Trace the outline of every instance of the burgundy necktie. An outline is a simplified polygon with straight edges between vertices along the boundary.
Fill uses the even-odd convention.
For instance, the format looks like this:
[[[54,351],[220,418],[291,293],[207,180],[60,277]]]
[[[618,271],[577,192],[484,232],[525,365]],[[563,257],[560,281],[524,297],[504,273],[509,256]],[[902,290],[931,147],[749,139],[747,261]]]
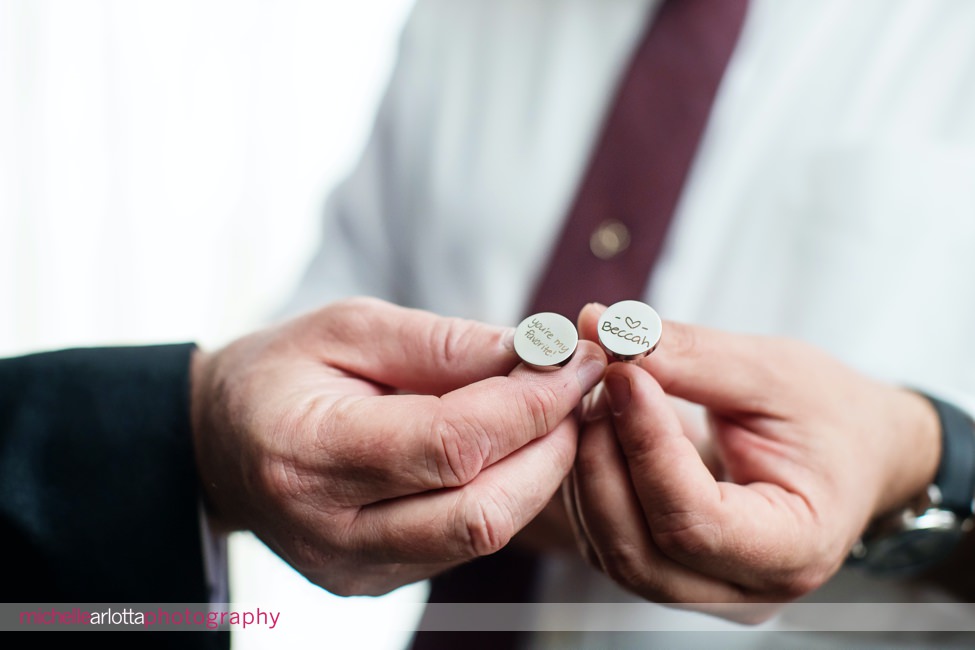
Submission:
[[[572,208],[533,297],[529,312],[554,311],[575,320],[582,306],[596,300],[608,305],[623,299],[640,299],[662,246],[725,69],[740,32],[747,0],[665,0],[656,11],[621,80]],[[462,566],[432,580],[431,603],[515,603],[532,601],[536,563],[534,557],[511,546],[503,551]],[[469,633],[420,631],[414,639],[414,650],[462,649],[467,650],[516,648],[521,637],[517,632]]]

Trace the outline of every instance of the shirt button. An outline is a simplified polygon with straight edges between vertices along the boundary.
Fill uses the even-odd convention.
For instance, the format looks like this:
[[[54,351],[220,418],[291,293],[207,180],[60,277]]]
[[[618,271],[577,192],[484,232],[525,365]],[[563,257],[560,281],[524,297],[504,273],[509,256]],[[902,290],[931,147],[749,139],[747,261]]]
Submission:
[[[600,224],[592,234],[589,241],[591,252],[598,258],[604,260],[611,260],[628,248],[631,240],[629,230],[622,222],[615,220],[608,220]]]

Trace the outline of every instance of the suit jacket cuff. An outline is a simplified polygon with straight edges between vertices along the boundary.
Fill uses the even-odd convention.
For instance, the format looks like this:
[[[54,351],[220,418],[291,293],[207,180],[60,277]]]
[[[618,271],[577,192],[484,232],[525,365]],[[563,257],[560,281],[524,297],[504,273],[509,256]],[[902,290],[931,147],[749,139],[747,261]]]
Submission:
[[[0,533],[8,546],[3,593],[9,602],[207,602],[198,514],[199,494],[189,417],[189,365],[193,344],[164,346],[67,350],[0,361]]]

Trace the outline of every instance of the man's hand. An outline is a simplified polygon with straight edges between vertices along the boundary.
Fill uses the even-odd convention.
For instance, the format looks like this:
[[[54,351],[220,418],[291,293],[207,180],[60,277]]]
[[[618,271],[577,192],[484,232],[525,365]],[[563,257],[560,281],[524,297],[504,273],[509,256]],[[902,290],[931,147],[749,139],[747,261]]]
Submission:
[[[584,554],[620,584],[652,601],[682,603],[724,603],[702,609],[740,620],[760,620],[772,611],[734,607],[736,603],[785,602],[815,589],[836,572],[870,519],[909,499],[933,479],[940,454],[939,424],[933,408],[920,395],[872,380],[848,368],[811,346],[785,339],[731,334],[668,322],[656,353],[636,364],[612,363],[604,380],[611,414],[586,426],[581,434],[577,462],[565,489]],[[668,394],[706,406],[723,474],[714,477],[691,442]],[[584,338],[595,339],[599,308],[589,305],[579,319]]]
[[[578,436],[572,412],[584,394],[598,382],[605,368],[605,357],[595,344],[582,342],[572,362],[554,372],[539,372],[517,365],[511,330],[400,308],[376,300],[358,299],[335,304],[276,328],[244,338],[213,354],[198,354],[192,369],[192,411],[198,467],[212,517],[225,530],[248,528],[310,580],[339,594],[379,594],[500,548],[544,507],[572,466]]]

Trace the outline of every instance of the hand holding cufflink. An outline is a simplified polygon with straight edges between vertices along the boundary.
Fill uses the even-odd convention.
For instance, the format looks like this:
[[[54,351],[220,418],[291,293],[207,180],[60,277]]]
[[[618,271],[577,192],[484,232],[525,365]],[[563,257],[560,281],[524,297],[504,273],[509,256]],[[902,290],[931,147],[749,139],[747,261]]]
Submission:
[[[627,589],[656,602],[709,603],[699,609],[735,620],[757,622],[775,611],[769,603],[785,602],[816,589],[842,566],[851,546],[871,519],[902,504],[931,481],[937,464],[938,424],[929,404],[918,394],[868,378],[806,343],[781,338],[736,334],[668,321],[666,344],[651,356],[608,366],[603,382],[610,414],[587,422],[581,431],[576,462],[563,491],[581,552],[596,566]],[[672,395],[705,407],[710,417],[711,433],[722,460],[723,475],[711,474],[676,412]],[[601,306],[587,305],[579,317],[581,339],[597,340],[604,322],[619,322]]]
[[[212,523],[224,532],[248,528],[309,580],[341,595],[379,594],[500,548],[547,505],[573,464],[578,432],[572,413],[584,395],[600,380],[606,365],[605,355],[593,342],[579,341],[572,361],[543,374],[518,365],[509,329],[399,307],[371,298],[338,302],[279,326],[239,339],[217,352],[196,354],[191,371],[193,435],[201,484]]]

